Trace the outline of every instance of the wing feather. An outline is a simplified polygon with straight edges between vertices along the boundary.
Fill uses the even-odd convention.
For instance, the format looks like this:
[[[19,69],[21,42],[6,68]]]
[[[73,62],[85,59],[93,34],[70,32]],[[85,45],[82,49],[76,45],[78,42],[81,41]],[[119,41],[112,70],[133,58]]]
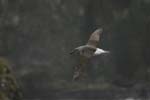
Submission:
[[[100,39],[100,35],[102,34],[103,30],[104,29],[100,28],[96,30],[91,34],[91,35],[87,43],[87,45],[91,46],[92,47],[96,48]]]

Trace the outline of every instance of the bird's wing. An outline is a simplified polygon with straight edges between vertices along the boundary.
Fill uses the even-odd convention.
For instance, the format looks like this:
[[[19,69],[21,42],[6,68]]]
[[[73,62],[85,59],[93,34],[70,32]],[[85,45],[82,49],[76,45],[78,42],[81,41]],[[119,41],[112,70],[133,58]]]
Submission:
[[[71,56],[73,54],[78,54],[79,52],[79,55],[81,51],[82,52],[85,47],[85,44],[84,46],[80,46],[74,49],[70,52]]]
[[[92,47],[96,48],[100,39],[100,35],[102,34],[103,30],[104,29],[100,28],[96,30],[91,34],[91,35],[87,43],[87,45],[91,46]]]
[[[78,58],[79,61],[77,65],[76,65],[74,69],[73,80],[75,81],[80,80],[84,80],[85,79],[87,75],[86,76],[87,72],[86,74],[86,68],[88,64],[89,60],[88,58],[87,60],[87,58],[83,56],[79,56],[79,60]]]

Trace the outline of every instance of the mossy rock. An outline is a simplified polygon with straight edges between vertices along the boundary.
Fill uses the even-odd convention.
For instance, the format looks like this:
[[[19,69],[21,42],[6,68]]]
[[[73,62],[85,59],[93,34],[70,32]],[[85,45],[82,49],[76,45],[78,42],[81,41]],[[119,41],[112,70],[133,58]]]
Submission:
[[[10,65],[8,61],[2,58],[0,58],[0,100],[20,100],[22,96],[18,85],[15,78],[12,73],[12,70],[8,67],[10,67]]]

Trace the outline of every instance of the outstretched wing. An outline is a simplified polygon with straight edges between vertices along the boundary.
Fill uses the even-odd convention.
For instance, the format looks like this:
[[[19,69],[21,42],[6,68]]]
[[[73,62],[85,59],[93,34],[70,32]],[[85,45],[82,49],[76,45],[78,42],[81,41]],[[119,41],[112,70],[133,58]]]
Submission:
[[[91,34],[91,35],[87,43],[87,45],[91,46],[92,47],[96,48],[100,39],[100,35],[102,34],[103,30],[104,29],[100,28],[96,30]]]

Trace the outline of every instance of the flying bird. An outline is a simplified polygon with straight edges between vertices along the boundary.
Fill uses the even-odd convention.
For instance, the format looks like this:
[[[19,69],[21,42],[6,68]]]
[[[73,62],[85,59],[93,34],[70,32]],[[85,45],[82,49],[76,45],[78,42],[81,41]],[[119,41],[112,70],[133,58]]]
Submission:
[[[75,68],[74,77],[73,75],[73,80],[79,80],[83,79],[86,75],[85,73],[85,69],[88,64],[90,58],[94,56],[100,55],[104,53],[109,53],[109,51],[104,50],[97,47],[100,39],[100,35],[102,34],[103,30],[102,28],[98,28],[100,29],[96,29],[91,35],[87,43],[84,45],[78,47],[73,50],[72,50],[70,54],[72,55],[74,54],[78,54],[80,56],[79,59],[79,63]]]
[[[96,30],[91,34],[91,35],[86,45],[80,46],[74,49],[70,54],[75,54],[79,53],[80,56],[83,56],[87,58],[91,58],[92,56],[96,56],[104,53],[108,53],[110,52],[99,48],[97,48],[100,38],[101,33],[102,35],[103,30],[104,29],[100,28]]]

